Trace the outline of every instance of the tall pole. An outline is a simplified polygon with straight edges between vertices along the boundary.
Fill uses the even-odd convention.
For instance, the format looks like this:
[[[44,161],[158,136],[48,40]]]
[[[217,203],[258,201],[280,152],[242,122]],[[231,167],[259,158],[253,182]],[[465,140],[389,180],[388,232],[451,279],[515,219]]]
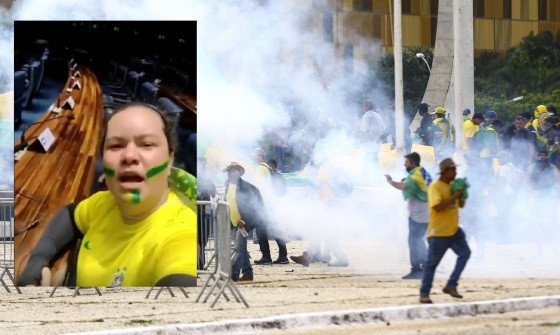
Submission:
[[[402,49],[402,19],[401,0],[394,0],[394,29],[393,44],[394,58],[395,80],[395,116],[396,138],[397,161],[403,156],[404,150],[404,117],[403,104],[404,106],[403,97],[403,72]]]
[[[463,134],[462,109],[469,108],[474,112],[474,76],[473,25],[473,14],[472,1],[457,0],[453,0],[453,30],[454,52],[453,68],[454,78],[454,101],[453,122],[456,128],[455,150],[457,154],[456,158],[462,161],[463,143]]]

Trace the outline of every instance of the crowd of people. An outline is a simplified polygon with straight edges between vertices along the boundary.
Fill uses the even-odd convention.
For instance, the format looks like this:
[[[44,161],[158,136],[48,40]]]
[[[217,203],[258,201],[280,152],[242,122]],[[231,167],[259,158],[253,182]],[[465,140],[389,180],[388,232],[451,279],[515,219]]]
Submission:
[[[477,256],[484,256],[484,243],[490,233],[500,237],[500,241],[506,241],[512,225],[521,219],[511,209],[512,204],[527,200],[520,195],[524,189],[535,199],[555,198],[560,180],[560,123],[555,106],[538,105],[533,114],[526,112],[517,115],[513,124],[507,127],[494,110],[473,113],[468,109],[463,110],[463,151],[465,164],[461,172],[465,178],[456,178],[457,166],[451,158],[455,153],[456,131],[447,111],[440,106],[429,111],[429,105],[422,103],[417,108],[422,119],[418,128],[414,133],[409,130],[409,123],[405,122],[405,166],[408,176],[401,181],[393,180],[390,175],[385,175],[387,182],[402,193],[408,204],[408,213],[410,273],[404,275],[402,279],[422,279],[420,303],[431,303],[430,293],[435,270],[447,249],[452,249],[458,256],[456,265],[443,291],[456,298],[462,297],[457,290],[459,278],[472,252],[467,242],[472,237],[477,243]],[[245,168],[233,161],[223,171],[228,173],[224,197],[230,203],[230,216],[235,238],[235,250],[232,267],[232,280],[253,281],[253,270],[247,250],[247,239],[253,238],[259,245],[261,257],[253,261],[254,265],[286,264],[292,261],[307,267],[314,262],[326,263],[330,266],[348,266],[350,261],[338,243],[318,229],[308,238],[309,244],[303,255],[292,255],[288,258],[286,247],[287,238],[277,228],[277,221],[267,209],[280,197],[286,197],[286,182],[278,166],[278,161],[284,161],[285,143],[280,151],[276,142],[268,156],[263,148],[256,148],[252,153],[255,170],[251,183],[244,180]],[[392,140],[389,150],[396,148],[394,107],[382,112],[367,100],[362,103],[362,117],[356,122],[354,135],[361,140],[364,157],[364,178],[372,173],[380,173],[378,157],[382,144]],[[310,197],[326,207],[332,207],[340,193],[333,178],[335,168],[327,161],[313,160],[312,145],[304,147],[307,151]],[[420,154],[411,151],[413,141],[433,149],[439,171],[429,170],[420,165]],[[554,213],[541,220],[540,232],[553,236],[557,233],[555,209]],[[277,242],[279,254],[274,261],[270,255],[269,236]],[[323,130],[337,128],[336,122],[325,119]],[[199,170],[199,194],[204,191],[204,174]],[[459,220],[459,207],[463,209]],[[276,158],[266,161],[267,156]],[[439,178],[431,178],[437,173]]]

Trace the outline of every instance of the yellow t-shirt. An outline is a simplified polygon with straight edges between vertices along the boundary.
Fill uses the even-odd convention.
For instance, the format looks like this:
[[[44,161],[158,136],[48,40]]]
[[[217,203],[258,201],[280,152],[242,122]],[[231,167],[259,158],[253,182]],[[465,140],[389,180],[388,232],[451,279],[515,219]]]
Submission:
[[[169,192],[166,203],[144,220],[135,224],[124,224],[113,195],[107,190],[95,194],[77,205],[74,215],[77,226],[84,236],[80,249],[77,265],[77,286],[154,286],[160,279],[173,274],[183,274],[196,278],[197,270],[196,213],[185,205],[174,192]]]
[[[451,197],[451,189],[450,185],[438,179],[430,184],[428,191],[428,201],[430,217],[426,235],[428,237],[435,237],[433,236],[442,237],[451,236],[455,234],[459,228],[458,221],[459,219],[458,200],[440,212],[435,211],[433,207],[439,204],[445,199]]]
[[[479,126],[473,123],[472,120],[468,120],[464,122],[463,127],[463,150],[465,151],[469,151],[468,145],[467,142],[467,138],[473,138],[474,134],[479,130]]]
[[[271,177],[271,174],[267,164],[265,163],[260,163],[257,167],[255,172],[256,174],[256,178],[259,180],[266,181],[266,182],[270,181]]]
[[[255,171],[255,177],[254,184],[260,191],[264,201],[268,202],[272,200],[275,194],[272,191],[272,179],[270,171],[266,163],[260,163],[257,167]]]
[[[226,199],[229,204],[230,212],[230,219],[233,225],[237,226],[239,220],[241,220],[241,216],[236,202],[236,190],[237,184],[234,184],[230,183],[228,188],[227,193]]]

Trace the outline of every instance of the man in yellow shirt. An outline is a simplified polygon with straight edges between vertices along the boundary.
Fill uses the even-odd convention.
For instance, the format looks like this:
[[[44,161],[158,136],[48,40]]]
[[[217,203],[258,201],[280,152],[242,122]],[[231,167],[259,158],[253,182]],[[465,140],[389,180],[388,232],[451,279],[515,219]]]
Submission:
[[[457,291],[458,280],[470,256],[471,252],[466,241],[465,233],[459,226],[459,207],[464,207],[464,202],[458,199],[463,195],[463,191],[456,191],[452,193],[451,188],[451,184],[456,176],[456,166],[451,158],[446,158],[440,162],[440,178],[436,181],[430,184],[428,191],[428,201],[430,216],[426,235],[429,243],[428,256],[424,264],[424,269],[421,289],[420,290],[420,303],[432,303],[429,296],[436,268],[443,257],[447,249],[451,248],[458,256],[455,267],[443,291],[455,298],[463,298]]]
[[[471,119],[471,110],[467,108],[466,107],[463,111],[463,122],[467,121]]]
[[[262,197],[260,191],[253,185],[240,178],[245,173],[245,169],[236,162],[232,162],[224,171],[228,173],[228,179],[225,183],[226,195],[226,199],[230,207],[230,219],[233,226],[235,238],[234,246],[235,250],[232,260],[232,281],[253,281],[253,271],[249,259],[249,254],[247,250],[247,237],[255,227],[262,227],[265,215]]]
[[[465,121],[463,124],[463,151],[468,152],[471,147],[474,134],[479,130],[479,126],[484,120],[484,115],[481,113],[474,113],[473,117],[469,120]]]
[[[435,110],[435,118],[429,130],[432,141],[431,142],[434,148],[436,155],[439,159],[453,154],[454,147],[453,143],[455,135],[455,130],[452,123],[445,117],[446,111],[443,107],[437,107]]]

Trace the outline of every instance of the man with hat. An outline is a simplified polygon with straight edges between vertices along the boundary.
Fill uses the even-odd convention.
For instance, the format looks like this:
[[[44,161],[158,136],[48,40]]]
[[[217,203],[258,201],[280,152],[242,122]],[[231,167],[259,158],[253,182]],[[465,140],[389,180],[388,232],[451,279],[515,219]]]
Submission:
[[[497,114],[494,110],[490,109],[488,109],[485,113],[485,118],[487,123],[493,122],[492,121],[497,119]]]
[[[430,129],[430,135],[436,156],[437,159],[454,154],[453,153],[453,141],[455,133],[453,125],[449,121],[445,116],[446,110],[440,106],[435,109],[435,118]]]
[[[476,112],[470,120],[465,121],[463,124],[463,151],[468,152],[472,146],[472,140],[474,135],[479,129],[479,125],[484,122],[484,116],[481,112]]]
[[[536,106],[534,113],[534,118],[531,123],[531,128],[527,128],[535,132],[536,139],[535,143],[538,149],[546,148],[548,140],[544,130],[539,123],[542,115],[543,119],[550,115],[547,110],[547,107],[543,105]],[[544,122],[540,123],[544,125]]]
[[[471,110],[469,108],[465,108],[463,111],[463,122],[464,122],[471,119]]]
[[[226,196],[225,196],[230,208],[230,218],[235,234],[235,251],[232,260],[232,280],[253,281],[253,271],[249,259],[249,254],[247,248],[247,236],[256,226],[260,227],[264,226],[264,217],[265,217],[263,200],[260,191],[256,187],[240,178],[245,172],[245,170],[239,163],[233,162],[228,165],[224,171],[228,173],[228,179],[225,183]],[[241,277],[238,276],[242,273]]]
[[[424,264],[422,283],[420,291],[420,303],[433,303],[429,296],[436,269],[447,249],[451,248],[458,256],[454,269],[443,291],[455,298],[462,298],[457,289],[459,278],[470,256],[471,252],[466,240],[465,234],[459,226],[459,208],[464,207],[463,190],[452,191],[452,183],[456,176],[456,165],[450,157],[440,161],[440,178],[429,185],[428,192],[428,201],[430,216],[426,235],[428,239],[428,256]]]

